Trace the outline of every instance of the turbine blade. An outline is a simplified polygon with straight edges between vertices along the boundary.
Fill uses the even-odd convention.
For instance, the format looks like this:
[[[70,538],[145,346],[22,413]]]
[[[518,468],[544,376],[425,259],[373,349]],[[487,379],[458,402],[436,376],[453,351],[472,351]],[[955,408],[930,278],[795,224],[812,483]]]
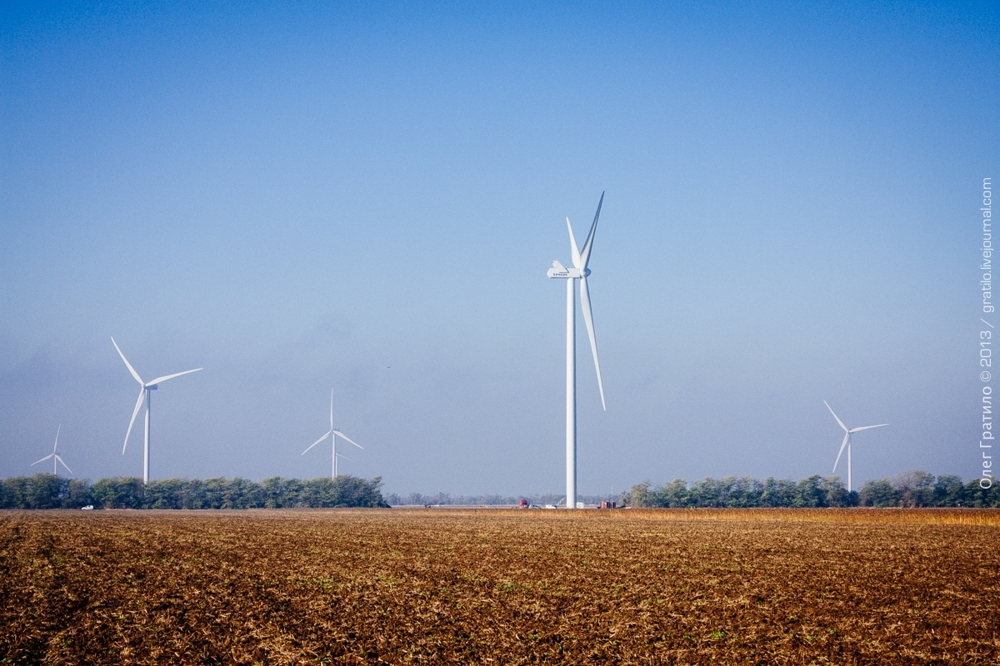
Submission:
[[[363,450],[363,447],[362,447],[338,430],[334,430],[333,432],[335,436],[338,436],[349,442],[359,448]]]
[[[326,433],[320,438],[308,447],[301,455],[305,455],[309,450],[326,439],[329,436],[334,432],[331,430]]]
[[[55,459],[58,463],[63,465],[64,468],[72,474],[73,473],[71,469],[67,466],[61,458],[60,456],[56,455],[55,454]]]
[[[61,423],[57,428],[57,433],[55,439],[54,447],[53,450],[53,454],[55,454],[57,447],[58,443],[58,439],[61,428]]]
[[[877,425],[865,426],[852,429],[848,432],[853,433],[869,429],[887,426],[889,424],[881,424]]]
[[[824,399],[824,403],[827,407],[838,423],[842,428],[846,432],[850,432],[848,429],[830,407],[828,403]]]
[[[111,337],[114,346],[130,372],[136,381],[142,385],[144,382],[128,361],[117,345],[113,337]]]
[[[199,368],[195,369],[189,370],[186,371],[165,376],[159,377],[155,379],[148,383],[149,386],[152,386],[173,378],[202,370],[204,368]]]
[[[603,202],[604,192],[602,193],[589,234],[581,251],[581,265],[579,268],[584,269],[587,267],[592,247],[592,243],[595,235],[597,225]]]
[[[845,433],[845,436],[838,454],[832,473],[835,472],[838,463],[844,450],[848,443],[850,435],[850,433]]]
[[[331,433],[333,430],[333,389],[331,389],[330,406],[330,423]]]
[[[33,466],[39,463],[54,457],[52,456],[56,454],[51,454],[31,464],[30,466]]]
[[[569,219],[567,216],[566,220],[570,238],[571,246],[572,260],[574,267],[582,270],[581,257]]]
[[[122,454],[124,455],[127,446],[127,442],[136,417],[141,408],[143,399],[147,390],[144,386],[140,391],[132,416],[128,428],[126,436],[124,441]]]
[[[606,411],[606,407],[603,389],[602,375],[600,370],[598,352],[592,314],[591,304],[589,294],[589,289],[586,276],[581,281],[580,291],[582,304],[582,310],[589,338],[593,356],[599,389],[604,410]]]

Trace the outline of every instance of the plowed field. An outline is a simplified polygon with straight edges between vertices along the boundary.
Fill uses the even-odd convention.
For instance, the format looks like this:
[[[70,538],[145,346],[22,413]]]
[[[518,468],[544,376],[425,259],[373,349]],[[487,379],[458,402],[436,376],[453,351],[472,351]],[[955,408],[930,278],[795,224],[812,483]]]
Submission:
[[[823,510],[727,511],[558,511],[337,510],[234,512],[0,512],[0,662],[29,663],[635,663],[996,663],[1000,658],[1000,520],[989,512]]]

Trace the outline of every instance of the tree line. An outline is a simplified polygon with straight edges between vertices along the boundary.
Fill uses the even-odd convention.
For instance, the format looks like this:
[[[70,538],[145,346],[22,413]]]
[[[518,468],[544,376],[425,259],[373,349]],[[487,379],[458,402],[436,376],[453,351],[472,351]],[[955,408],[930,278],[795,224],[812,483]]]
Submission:
[[[109,508],[148,509],[213,509],[387,507],[391,504],[447,504],[514,505],[523,497],[538,505],[561,503],[562,495],[503,496],[499,495],[464,496],[411,494],[405,497],[394,494],[382,496],[380,476],[369,480],[348,476],[304,480],[273,477],[257,482],[241,478],[183,479],[155,480],[144,486],[138,477],[109,477],[92,483],[84,479],[67,479],[43,472],[30,477],[11,477],[0,482],[0,509]],[[866,482],[859,491],[848,492],[839,477],[812,476],[799,481],[769,478],[762,481],[746,477],[708,478],[690,483],[680,478],[658,487],[646,482],[637,484],[617,498],[621,505],[640,507],[682,508],[709,507],[731,508],[746,507],[1000,507],[1000,485],[983,488],[977,478],[965,484],[958,475],[937,476],[921,471],[909,471],[895,477]],[[583,497],[595,503],[611,496]]]
[[[380,476],[369,480],[343,475],[335,479],[325,478],[303,480],[274,477],[257,482],[241,478],[183,479],[155,480],[144,486],[140,478],[130,477],[103,478],[92,484],[85,479],[65,479],[52,474],[40,473],[32,476],[7,478],[0,482],[0,509],[45,509],[64,508],[77,509],[85,507],[131,509],[223,509],[290,508],[387,507],[380,490],[382,483]]]
[[[655,488],[648,482],[636,484],[620,498],[623,504],[636,507],[680,508],[709,507],[791,507],[795,508],[814,507],[1000,507],[1000,486],[993,485],[983,488],[978,478],[964,484],[960,477],[952,475],[936,476],[920,470],[905,472],[895,477],[865,482],[859,491],[848,492],[839,477],[824,477],[817,475],[798,481],[769,478],[762,481],[746,477],[731,476],[720,479],[708,478],[689,484],[681,478]]]

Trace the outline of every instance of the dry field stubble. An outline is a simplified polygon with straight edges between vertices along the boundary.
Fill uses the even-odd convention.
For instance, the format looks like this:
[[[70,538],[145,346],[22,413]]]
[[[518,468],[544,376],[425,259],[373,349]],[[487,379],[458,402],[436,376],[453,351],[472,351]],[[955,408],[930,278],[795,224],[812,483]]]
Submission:
[[[237,511],[233,512],[0,512],[0,663],[121,663],[490,662],[501,663],[996,663],[1000,657],[998,590],[1000,516],[992,512],[820,510],[549,512],[541,511]]]

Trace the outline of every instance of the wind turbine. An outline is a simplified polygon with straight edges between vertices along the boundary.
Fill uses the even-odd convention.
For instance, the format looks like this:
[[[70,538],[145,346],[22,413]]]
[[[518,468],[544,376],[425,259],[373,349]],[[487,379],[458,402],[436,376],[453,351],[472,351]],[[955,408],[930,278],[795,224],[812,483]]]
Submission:
[[[576,434],[576,340],[574,280],[580,280],[580,290],[581,308],[589,337],[603,409],[606,408],[587,279],[591,272],[588,266],[593,241],[604,197],[602,193],[591,228],[582,250],[578,248],[569,219],[566,218],[569,235],[573,267],[568,269],[555,260],[547,273],[549,278],[567,279],[566,392],[566,505],[567,509],[576,508],[577,495]]]
[[[31,464],[31,466],[35,465],[49,459],[53,459],[53,475],[57,475],[57,464],[62,464],[71,474],[73,473],[64,462],[60,456],[56,452],[59,433],[61,429],[61,423],[57,428],[57,432],[52,454],[49,455]]]
[[[150,392],[158,388],[158,384],[173,378],[202,370],[203,368],[194,369],[159,377],[149,382],[144,382],[126,358],[112,337],[112,343],[133,377],[140,384],[140,391],[124,441],[122,454],[124,455],[130,433],[136,417],[142,405],[143,399],[145,399],[146,405],[144,435],[144,447],[143,480],[144,485],[148,483],[149,473],[150,416]]]
[[[851,438],[852,434],[864,430],[886,426],[887,424],[881,424],[848,429],[830,407],[828,403],[824,399],[825,404],[838,423],[845,432],[845,436],[837,456],[833,470],[834,473],[846,446],[847,452],[848,492],[852,492],[851,463]]]
[[[330,407],[330,430],[305,450],[301,455],[305,455],[308,451],[323,441],[328,437],[331,437],[332,445],[332,480],[338,476],[338,457],[344,457],[336,452],[336,439],[338,436],[357,447],[363,450],[361,446],[333,427],[333,390],[331,390]]]

